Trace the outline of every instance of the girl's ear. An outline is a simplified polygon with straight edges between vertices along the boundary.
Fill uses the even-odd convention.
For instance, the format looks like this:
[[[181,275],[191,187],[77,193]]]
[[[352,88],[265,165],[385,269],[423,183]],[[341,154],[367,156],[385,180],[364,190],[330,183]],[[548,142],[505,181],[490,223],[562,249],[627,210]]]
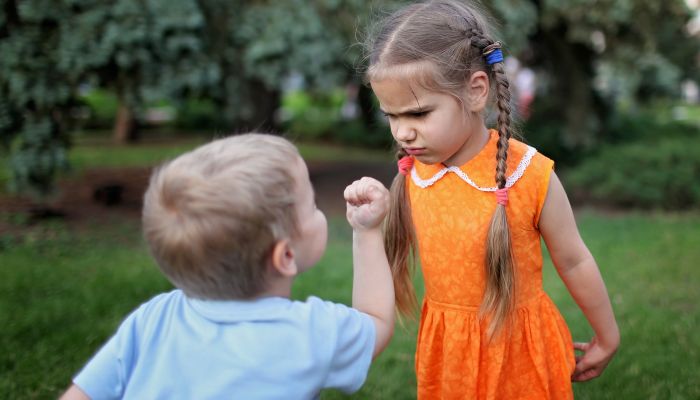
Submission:
[[[490,87],[490,82],[487,74],[483,71],[477,71],[470,76],[466,86],[467,90],[466,97],[467,95],[467,102],[468,110],[475,113],[479,113],[485,109],[488,99]]]
[[[294,257],[294,252],[289,241],[290,240],[280,240],[276,242],[273,248],[271,258],[271,265],[274,270],[284,277],[293,277],[297,275],[298,269]]]

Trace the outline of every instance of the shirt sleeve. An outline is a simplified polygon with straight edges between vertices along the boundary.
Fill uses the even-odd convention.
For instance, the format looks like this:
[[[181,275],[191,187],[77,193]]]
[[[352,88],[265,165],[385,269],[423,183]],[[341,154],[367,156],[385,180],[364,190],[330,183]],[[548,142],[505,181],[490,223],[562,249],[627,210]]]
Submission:
[[[128,374],[134,360],[134,334],[136,315],[137,311],[127,317],[122,323],[114,336],[110,338],[74,378],[73,382],[85,392],[92,400],[111,399],[119,399],[123,396]]]
[[[336,388],[346,393],[351,393],[360,389],[366,378],[371,363],[375,345],[375,327],[373,321],[368,315],[341,304],[326,303],[332,305],[331,307],[336,327],[335,344],[325,387]]]

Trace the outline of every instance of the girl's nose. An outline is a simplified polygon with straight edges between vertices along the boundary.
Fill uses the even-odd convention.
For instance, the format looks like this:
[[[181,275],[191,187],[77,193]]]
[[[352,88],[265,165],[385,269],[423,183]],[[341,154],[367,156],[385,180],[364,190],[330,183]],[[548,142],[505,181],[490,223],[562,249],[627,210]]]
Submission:
[[[396,140],[401,142],[408,143],[412,141],[416,138],[416,130],[410,124],[404,123],[400,124],[396,127],[394,136]]]

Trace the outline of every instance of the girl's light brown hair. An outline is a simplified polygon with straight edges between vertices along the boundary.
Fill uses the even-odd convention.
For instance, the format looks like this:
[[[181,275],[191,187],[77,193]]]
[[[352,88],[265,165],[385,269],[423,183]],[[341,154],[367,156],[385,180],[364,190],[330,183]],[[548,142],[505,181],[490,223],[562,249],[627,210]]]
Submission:
[[[182,155],[158,168],[152,175],[145,197],[142,217],[144,236],[159,267],[171,282],[191,297],[216,300],[251,298],[265,289],[269,254],[275,242],[283,238],[295,236],[299,230],[295,206],[295,181],[290,167],[301,159],[295,146],[281,137],[259,134],[244,134],[216,140]]]
[[[499,189],[505,187],[508,150],[508,141],[511,136],[510,99],[509,85],[502,62],[486,65],[484,51],[493,43],[484,15],[475,5],[449,0],[438,0],[409,5],[386,17],[370,39],[367,78],[370,82],[390,78],[409,78],[414,82],[428,89],[452,95],[463,104],[465,100],[463,94],[470,76],[477,71],[484,71],[495,85],[498,120],[497,165],[494,178]],[[509,229],[504,205],[497,205],[488,232],[485,264],[486,288],[481,308],[481,317],[490,319],[488,333],[491,337],[502,327],[514,309],[515,279]],[[411,254],[415,252],[415,237],[403,175],[397,174],[391,189],[393,203],[385,231],[385,243],[394,278],[398,310],[404,314],[409,314],[416,309],[416,298],[411,279],[413,268],[410,264]]]

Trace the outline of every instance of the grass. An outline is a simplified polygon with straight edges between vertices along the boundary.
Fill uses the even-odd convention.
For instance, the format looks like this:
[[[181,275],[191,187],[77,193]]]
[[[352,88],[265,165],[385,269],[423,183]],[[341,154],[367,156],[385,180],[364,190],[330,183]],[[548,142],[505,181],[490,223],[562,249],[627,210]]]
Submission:
[[[75,233],[59,222],[47,223],[31,227],[21,241],[8,235],[0,237],[0,320],[4,323],[0,340],[0,392],[6,398],[38,399],[55,398],[67,385],[71,377],[113,332],[120,322],[135,306],[170,287],[153,265],[140,238],[137,222],[113,220]],[[700,214],[605,215],[586,210],[577,216],[582,235],[597,259],[611,295],[622,332],[622,346],[603,376],[591,382],[575,385],[576,399],[700,399],[700,380],[694,367],[700,364],[700,308],[700,275],[696,260],[700,258]],[[310,294],[348,304],[351,297],[351,234],[342,217],[331,217],[328,249],[320,264],[297,279],[293,297],[304,298]],[[414,359],[416,324],[409,323],[406,329],[398,328],[390,347],[376,361],[362,390],[349,398],[366,399],[415,399]],[[575,340],[587,340],[592,333],[548,261],[545,267],[545,286],[569,323]],[[341,399],[349,397],[333,391],[323,392],[323,399]],[[22,220],[6,215],[0,216],[10,223],[21,224]]]

